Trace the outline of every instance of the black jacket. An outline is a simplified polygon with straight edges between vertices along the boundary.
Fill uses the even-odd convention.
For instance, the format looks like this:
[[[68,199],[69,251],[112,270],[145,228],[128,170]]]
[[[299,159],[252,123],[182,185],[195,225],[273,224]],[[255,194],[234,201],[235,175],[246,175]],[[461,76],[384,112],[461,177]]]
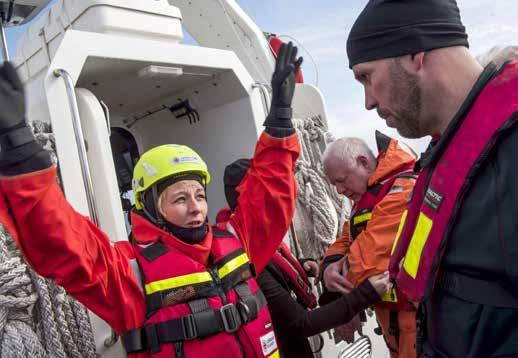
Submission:
[[[325,306],[311,310],[307,310],[294,299],[279,267],[270,261],[259,277],[257,281],[266,298],[274,327],[281,357],[286,358],[314,358],[307,338],[348,322],[359,312],[381,300],[379,296],[368,280],[363,283],[349,294]]]
[[[424,317],[424,348],[432,357],[467,357],[518,356],[518,289],[518,128],[516,124],[500,138],[472,182],[463,202],[452,230],[446,240],[444,256],[441,262],[437,284],[433,295],[420,306],[420,315]],[[456,116],[440,140],[431,144],[419,163],[423,167],[435,165],[444,149],[448,144],[459,125],[476,102],[478,94],[499,72],[493,65],[489,65],[482,74]],[[509,301],[514,301],[516,305],[500,302],[504,292]],[[451,285],[450,277],[455,277],[460,284]],[[514,112],[518,115],[518,103],[513,103],[516,108]]]

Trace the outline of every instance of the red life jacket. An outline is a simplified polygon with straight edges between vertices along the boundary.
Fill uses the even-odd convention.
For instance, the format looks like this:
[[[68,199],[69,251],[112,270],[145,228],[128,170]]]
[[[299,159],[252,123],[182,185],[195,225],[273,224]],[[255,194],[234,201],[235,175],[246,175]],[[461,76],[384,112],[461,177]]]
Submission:
[[[160,238],[148,245],[132,244],[135,259],[131,265],[138,264],[135,274],[141,274],[146,300],[147,313],[143,327],[126,332],[123,337],[123,343],[128,353],[148,351],[152,357],[224,357],[278,357],[279,355],[271,321],[264,296],[254,278],[255,273],[246,253],[238,239],[230,233],[217,228],[212,228],[213,239],[208,267],[171,247],[165,247]]]
[[[301,303],[305,308],[312,309],[316,307],[317,303],[317,299],[312,290],[312,286],[303,267],[300,264],[298,260],[294,257],[289,248],[285,243],[281,243],[278,249],[272,258],[272,262],[280,269],[289,287],[295,294],[299,303]]]
[[[311,284],[304,269],[300,264],[298,260],[294,257],[289,248],[285,243],[281,243],[278,249],[272,257],[271,261],[281,272],[290,289],[294,292],[299,302],[306,308],[312,309],[316,307],[317,300],[314,294],[313,295]],[[226,225],[232,213],[229,207],[224,207],[218,212],[216,218],[216,222],[221,230],[226,230]]]
[[[370,186],[365,193],[353,208],[349,222],[349,226],[351,237],[351,241],[354,241],[359,234],[366,228],[368,223],[371,219],[374,208],[389,192],[393,187],[394,182],[399,178],[404,178],[415,179],[416,176],[413,171],[414,163],[409,163],[398,170],[393,174],[383,181],[379,183]],[[377,305],[382,306],[394,311],[413,311],[414,307],[406,298],[402,293],[396,289],[388,292],[383,298],[383,302]]]
[[[468,114],[460,124],[447,146],[434,165],[427,167],[421,171],[414,189],[413,195],[398,231],[400,234],[389,266],[392,279],[396,278],[397,286],[412,300],[419,301],[429,296],[433,290],[448,238],[466,194],[474,178],[501,136],[512,128],[518,118],[516,114],[518,99],[518,62],[511,62],[484,87]]]

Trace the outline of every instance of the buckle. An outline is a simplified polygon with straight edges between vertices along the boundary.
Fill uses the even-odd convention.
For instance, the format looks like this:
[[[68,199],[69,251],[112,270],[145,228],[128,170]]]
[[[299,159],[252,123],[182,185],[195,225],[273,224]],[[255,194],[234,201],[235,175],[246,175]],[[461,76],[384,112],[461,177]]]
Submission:
[[[153,324],[154,325],[149,325],[144,327],[145,338],[146,340],[147,345],[149,348],[151,353],[157,353],[161,351],[160,343],[157,330],[157,326]]]
[[[184,338],[186,340],[190,340],[194,339],[198,337],[198,333],[196,327],[194,316],[191,314],[184,316],[181,318],[183,330]]]
[[[247,304],[240,300],[237,304],[238,310],[241,316],[242,321],[243,323],[247,323],[249,322],[251,318],[250,309]]]
[[[229,304],[222,306],[219,310],[223,323],[225,332],[230,333],[236,332],[241,326],[241,321],[240,317],[239,312],[234,304]]]

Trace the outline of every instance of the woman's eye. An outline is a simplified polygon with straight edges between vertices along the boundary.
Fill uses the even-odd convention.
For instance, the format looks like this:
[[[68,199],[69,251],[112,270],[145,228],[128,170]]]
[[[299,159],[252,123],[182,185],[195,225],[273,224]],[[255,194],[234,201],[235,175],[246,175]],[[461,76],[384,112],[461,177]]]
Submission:
[[[197,194],[197,199],[200,200],[205,200],[206,199],[205,195],[201,194],[199,194],[198,196]]]
[[[185,198],[184,197],[180,197],[174,200],[175,205],[176,204],[182,203],[185,202]]]

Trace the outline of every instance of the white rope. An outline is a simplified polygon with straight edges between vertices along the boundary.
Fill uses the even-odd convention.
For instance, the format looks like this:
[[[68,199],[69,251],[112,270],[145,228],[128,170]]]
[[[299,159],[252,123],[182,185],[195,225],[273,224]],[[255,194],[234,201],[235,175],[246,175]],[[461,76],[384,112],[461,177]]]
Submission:
[[[327,127],[319,115],[302,119],[293,119],[294,126],[298,134],[301,147],[301,154],[297,162],[295,175],[298,185],[298,191],[296,219],[297,226],[296,230],[304,234],[296,236],[304,257],[319,258],[336,239],[337,230],[342,226],[344,218],[350,208],[348,200],[344,200],[328,182],[325,178],[322,165],[322,156],[330,136],[327,131]]]
[[[22,259],[12,237],[0,222],[0,357],[47,357],[51,358],[86,357],[97,357],[93,335],[88,314],[85,308],[66,295],[64,289],[56,285],[53,281],[44,279],[29,268]]]

